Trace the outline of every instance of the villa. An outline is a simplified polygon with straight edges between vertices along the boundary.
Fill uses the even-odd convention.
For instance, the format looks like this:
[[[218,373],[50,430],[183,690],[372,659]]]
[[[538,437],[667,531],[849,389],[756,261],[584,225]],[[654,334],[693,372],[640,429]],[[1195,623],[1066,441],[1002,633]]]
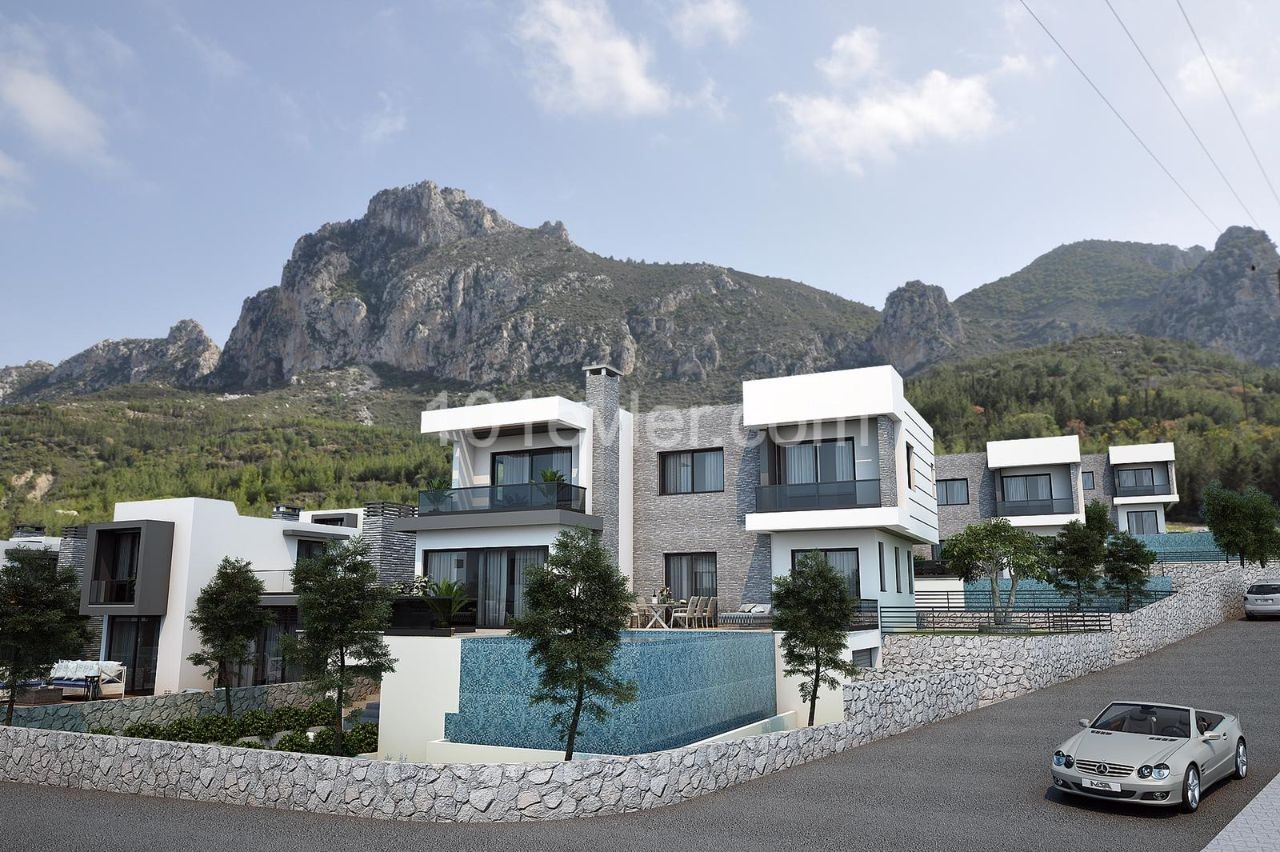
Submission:
[[[29,525],[17,525],[14,529],[11,540],[0,540],[0,561],[2,561],[7,550],[21,548],[48,549],[55,551],[60,549],[62,541],[61,537],[51,537],[46,535],[44,527]]]

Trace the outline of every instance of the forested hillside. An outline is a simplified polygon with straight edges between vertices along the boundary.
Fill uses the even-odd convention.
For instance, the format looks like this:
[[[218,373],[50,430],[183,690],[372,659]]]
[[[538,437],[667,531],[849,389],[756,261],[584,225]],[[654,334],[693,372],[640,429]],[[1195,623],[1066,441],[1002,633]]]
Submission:
[[[1078,433],[1085,452],[1103,450],[1108,444],[1160,440],[1175,440],[1181,501],[1170,514],[1183,518],[1197,518],[1202,487],[1217,478],[1233,489],[1252,483],[1280,497],[1280,370],[1261,368],[1184,342],[1128,336],[1105,336],[936,367],[908,382],[908,396],[935,428],[939,453],[979,450],[986,440]]]

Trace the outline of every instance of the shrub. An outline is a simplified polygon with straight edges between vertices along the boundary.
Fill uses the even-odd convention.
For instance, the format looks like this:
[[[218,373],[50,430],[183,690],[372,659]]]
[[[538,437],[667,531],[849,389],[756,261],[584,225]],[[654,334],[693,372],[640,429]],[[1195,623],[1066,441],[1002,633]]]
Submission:
[[[378,742],[378,725],[363,723],[354,725],[346,734],[344,741],[344,748],[348,755],[353,757],[359,754],[377,751]]]
[[[315,732],[310,744],[311,746],[309,750],[313,753],[331,755],[335,753],[335,731],[331,728],[325,727]]]
[[[260,736],[265,737],[271,736],[279,730],[274,727],[272,718],[265,710],[253,710],[242,715],[236,721],[237,732],[240,737]]]
[[[114,735],[114,730],[107,726],[91,726],[88,731],[89,734],[102,735]]]
[[[275,750],[293,752],[310,753],[314,750],[312,743],[305,731],[294,730],[282,736],[275,746]]]
[[[306,712],[303,708],[289,707],[280,707],[270,713],[269,725],[272,734],[284,731],[303,729],[309,726]]]
[[[326,698],[313,704],[306,709],[306,721],[308,727],[328,726],[333,724],[337,711],[334,701]]]
[[[142,722],[129,725],[124,728],[122,732],[123,736],[132,738],[151,739],[166,739],[167,732],[166,727],[158,724]]]

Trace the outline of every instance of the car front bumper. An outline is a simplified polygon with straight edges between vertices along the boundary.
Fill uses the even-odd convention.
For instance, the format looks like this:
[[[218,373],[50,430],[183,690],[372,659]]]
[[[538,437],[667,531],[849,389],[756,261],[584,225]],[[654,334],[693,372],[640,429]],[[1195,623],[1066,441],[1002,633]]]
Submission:
[[[1139,779],[1133,774],[1123,778],[1104,778],[1064,767],[1050,766],[1055,789],[1068,793],[1100,800],[1122,802],[1152,806],[1164,806],[1180,804],[1183,778],[1172,776],[1162,781],[1151,779]],[[1120,791],[1097,790],[1084,786],[1085,779],[1108,781],[1118,786]]]

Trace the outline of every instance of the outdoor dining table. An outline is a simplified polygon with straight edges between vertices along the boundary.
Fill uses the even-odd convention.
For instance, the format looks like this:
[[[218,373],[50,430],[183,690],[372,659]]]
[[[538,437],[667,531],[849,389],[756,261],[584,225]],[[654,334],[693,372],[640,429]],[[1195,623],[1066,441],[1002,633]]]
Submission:
[[[648,602],[642,604],[641,619],[647,612],[649,620],[645,627],[650,628],[670,629],[676,607],[685,606],[684,602],[669,601],[656,603]]]

